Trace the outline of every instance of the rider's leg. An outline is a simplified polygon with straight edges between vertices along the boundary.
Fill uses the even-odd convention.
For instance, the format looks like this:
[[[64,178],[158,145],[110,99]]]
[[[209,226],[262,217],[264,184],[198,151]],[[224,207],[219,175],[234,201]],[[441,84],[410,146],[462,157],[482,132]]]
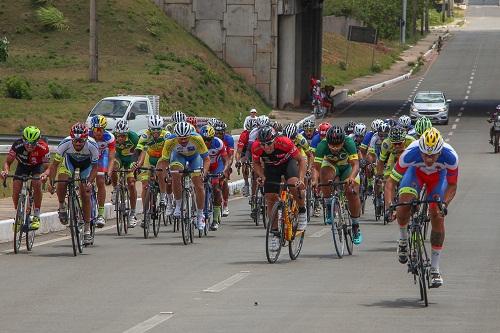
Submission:
[[[322,164],[320,171],[320,184],[326,184],[330,181],[334,181],[336,174],[336,168],[329,163],[324,161]],[[321,186],[321,191],[324,198],[326,202],[326,217],[327,221],[324,221],[328,224],[331,224],[333,220],[331,213],[332,207],[332,202],[331,198],[332,194],[331,186]]]
[[[162,160],[160,159],[157,163],[156,168],[161,170],[159,171],[158,172],[158,181],[160,189],[160,203],[164,205],[166,204],[167,189],[166,178],[167,171],[166,170],[167,162],[166,160]]]
[[[22,188],[22,181],[17,179],[16,179],[13,180],[12,189],[12,197],[15,209],[17,210],[17,208],[19,197],[20,192]]]

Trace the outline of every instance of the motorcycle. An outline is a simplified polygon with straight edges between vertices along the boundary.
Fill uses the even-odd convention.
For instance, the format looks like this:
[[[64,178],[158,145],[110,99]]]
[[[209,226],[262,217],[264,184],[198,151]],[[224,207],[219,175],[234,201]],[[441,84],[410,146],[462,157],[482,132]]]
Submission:
[[[500,150],[500,114],[496,114],[495,116],[487,120],[490,123],[492,123],[492,126],[490,130],[490,134],[493,146],[494,146],[494,153],[498,153]]]

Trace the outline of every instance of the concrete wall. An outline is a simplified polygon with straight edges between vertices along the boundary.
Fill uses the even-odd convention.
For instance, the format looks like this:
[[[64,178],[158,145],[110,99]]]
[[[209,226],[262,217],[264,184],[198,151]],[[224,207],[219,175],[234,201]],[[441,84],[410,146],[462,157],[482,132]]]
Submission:
[[[363,26],[365,25],[361,22],[351,18],[332,16],[324,16],[323,19],[323,32],[336,33],[341,35],[347,38],[348,31],[349,25],[358,26]]]
[[[277,69],[277,4],[278,0],[153,0],[164,12],[175,20],[188,31],[206,43],[218,56],[229,64],[233,69],[244,77],[246,81],[254,86],[270,104],[276,105]]]

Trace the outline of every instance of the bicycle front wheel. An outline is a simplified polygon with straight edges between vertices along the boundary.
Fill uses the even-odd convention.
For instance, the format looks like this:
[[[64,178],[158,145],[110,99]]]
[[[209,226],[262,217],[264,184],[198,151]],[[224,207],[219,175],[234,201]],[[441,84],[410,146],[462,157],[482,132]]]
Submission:
[[[187,191],[183,191],[183,194],[181,204],[181,215],[180,222],[182,225],[182,229],[181,227],[182,232],[183,244],[188,245],[190,241],[189,234],[190,236],[191,222],[191,209],[190,204],[189,195]]]
[[[332,236],[335,249],[338,257],[341,258],[343,257],[345,249],[345,244],[346,242],[344,230],[344,223],[341,209],[339,201],[334,198],[332,201],[331,209],[332,219],[334,219],[331,230],[332,230]]]
[[[26,204],[25,195],[21,194],[19,197],[18,202],[16,217],[13,227],[14,233],[13,245],[14,249],[14,253],[17,254],[20,250],[21,245],[22,241],[22,237],[24,230],[26,214]]]
[[[299,231],[297,230],[298,222],[298,218],[297,216],[293,216],[292,221],[291,220],[292,224],[293,233],[292,238],[289,242],[288,247],[289,251],[289,255],[292,260],[296,260],[298,257],[300,253],[303,243],[305,232],[306,231]]]
[[[266,228],[266,256],[269,263],[275,263],[279,257],[282,245],[284,242],[284,226],[283,213],[284,205],[280,202],[276,202],[272,210],[272,212]]]
[[[121,189],[118,189],[115,194],[115,198],[113,198],[115,205],[114,203],[115,209],[115,215],[117,232],[118,236],[121,236],[122,232],[123,222],[123,216],[121,208],[122,208],[122,201],[123,197],[122,196]]]
[[[426,308],[428,305],[428,298],[427,291],[428,287],[427,283],[428,279],[428,274],[426,264],[425,264],[422,252],[423,240],[421,234],[417,234],[417,244],[413,244],[416,246],[417,260],[417,265],[418,279],[419,285],[420,297]]]

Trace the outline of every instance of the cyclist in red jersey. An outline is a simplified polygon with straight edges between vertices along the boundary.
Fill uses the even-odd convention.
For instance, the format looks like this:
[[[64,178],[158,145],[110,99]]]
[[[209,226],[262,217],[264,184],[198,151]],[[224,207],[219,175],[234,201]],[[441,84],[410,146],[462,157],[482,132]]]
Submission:
[[[249,167],[245,164],[241,164],[250,160],[251,160],[251,156],[248,156],[247,152],[250,134],[255,125],[255,120],[252,118],[248,118],[244,124],[244,131],[240,134],[237,145],[237,149],[235,155],[235,166],[237,169],[242,168],[244,183],[242,190],[242,194],[245,196],[249,196],[250,191],[249,180]]]
[[[49,148],[47,142],[41,138],[41,132],[37,127],[31,126],[27,126],[23,131],[22,139],[18,139],[13,143],[4,163],[3,170],[0,175],[3,180],[9,172],[14,159],[18,162],[15,175],[20,176],[39,176],[47,167],[50,157]],[[33,218],[30,224],[30,229],[35,230],[39,229],[40,225],[40,211],[42,200],[42,194],[41,181],[33,179],[32,183],[34,198],[34,207]],[[13,182],[12,197],[15,209],[17,210],[17,205],[23,181],[16,179]]]
[[[298,230],[305,230],[307,223],[305,203],[304,182],[306,167],[306,162],[293,142],[288,137],[282,136],[278,136],[275,130],[271,126],[267,126],[260,129],[257,140],[253,143],[251,147],[253,167],[259,182],[264,184],[264,190],[269,217],[274,204],[278,199],[279,193],[279,185],[275,184],[281,182],[281,177],[284,176],[288,184],[296,185],[289,190],[297,200],[299,207]],[[272,248],[278,247],[279,237],[275,236],[272,242]],[[301,193],[299,198],[299,189]]]

